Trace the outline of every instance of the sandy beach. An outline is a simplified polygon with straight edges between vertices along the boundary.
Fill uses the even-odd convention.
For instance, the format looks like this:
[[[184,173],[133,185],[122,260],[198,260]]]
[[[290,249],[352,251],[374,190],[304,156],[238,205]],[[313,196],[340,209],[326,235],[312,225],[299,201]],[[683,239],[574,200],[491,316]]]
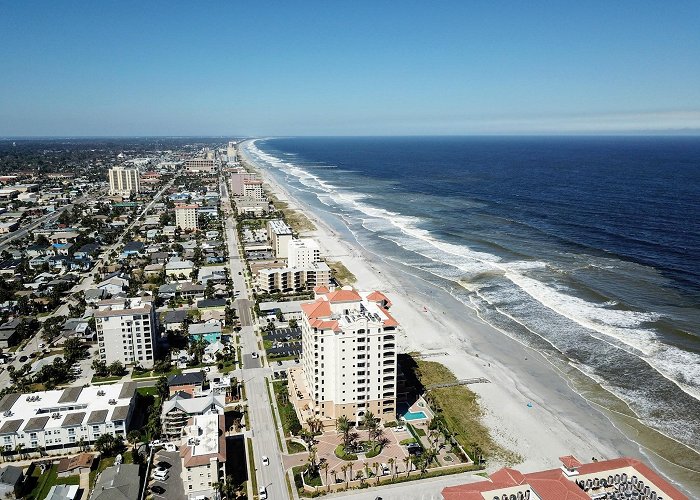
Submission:
[[[318,229],[302,233],[301,237],[314,237],[320,242],[323,256],[331,260],[340,260],[355,276],[357,289],[382,289],[393,301],[392,312],[402,325],[404,333],[399,346],[402,352],[419,352],[430,359],[445,364],[459,378],[486,377],[491,383],[474,384],[469,387],[478,394],[485,413],[484,421],[499,444],[519,454],[524,460],[518,467],[526,472],[560,465],[557,457],[572,454],[583,460],[592,458],[610,458],[622,455],[639,456],[638,447],[612,426],[611,422],[571,389],[566,382],[539,353],[520,344],[477,318],[474,313],[447,293],[428,283],[402,272],[364,249],[358,243],[345,240],[272,178],[264,169],[259,169],[264,181],[277,198],[288,203],[290,208],[302,210]],[[499,468],[502,464],[491,462],[490,468]]]
[[[400,345],[401,352],[419,352],[428,359],[445,364],[459,379],[485,377],[490,382],[470,385],[470,389],[479,395],[484,414],[483,421],[499,444],[521,456],[523,460],[516,467],[525,472],[560,466],[558,457],[571,454],[587,462],[593,457],[600,459],[629,456],[650,462],[650,455],[621,431],[606,415],[573,390],[565,376],[539,352],[525,346],[478,318],[476,313],[444,290],[401,269],[397,265],[362,247],[349,232],[341,234],[303,202],[294,196],[263,168],[258,168],[267,188],[290,208],[302,211],[316,226],[316,230],[303,232],[300,236],[317,238],[324,256],[330,260],[340,260],[355,276],[357,289],[382,289],[393,301],[392,312],[404,329]],[[490,461],[489,470],[497,469],[506,464]],[[252,166],[257,164],[243,154]],[[657,457],[663,465],[670,465]]]

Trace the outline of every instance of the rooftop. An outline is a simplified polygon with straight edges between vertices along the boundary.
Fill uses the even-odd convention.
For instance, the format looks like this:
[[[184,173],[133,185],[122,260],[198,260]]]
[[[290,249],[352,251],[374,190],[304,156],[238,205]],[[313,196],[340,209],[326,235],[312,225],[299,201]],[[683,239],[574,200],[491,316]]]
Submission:
[[[45,391],[28,394],[9,393],[0,400],[0,434],[33,430],[80,426],[92,421],[101,422],[127,419],[129,406],[136,390],[136,382],[109,384],[99,386],[73,387],[61,390]]]
[[[183,443],[180,454],[182,458],[184,467],[194,467],[207,464],[213,459],[223,462],[226,462],[225,429],[225,415],[220,415],[211,414],[209,415],[197,415],[192,418],[184,430]]]
[[[640,461],[630,458],[620,458],[583,464],[573,457],[567,456],[560,459],[564,465],[560,468],[524,474],[514,469],[504,468],[490,475],[488,480],[443,489],[442,493],[444,500],[478,500],[503,498],[523,498],[527,497],[542,500],[586,500],[602,498],[662,498],[674,500],[687,500],[686,496]]]

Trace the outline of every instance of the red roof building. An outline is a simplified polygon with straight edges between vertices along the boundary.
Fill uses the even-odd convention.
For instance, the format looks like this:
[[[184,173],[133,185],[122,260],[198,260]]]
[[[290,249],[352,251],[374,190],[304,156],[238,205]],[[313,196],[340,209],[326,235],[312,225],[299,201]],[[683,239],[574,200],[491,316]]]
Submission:
[[[689,500],[686,496],[643,463],[633,458],[620,458],[583,464],[572,456],[560,457],[562,467],[555,469],[523,474],[514,469],[504,468],[490,475],[488,480],[443,489],[442,493],[444,500],[565,500],[618,499]]]

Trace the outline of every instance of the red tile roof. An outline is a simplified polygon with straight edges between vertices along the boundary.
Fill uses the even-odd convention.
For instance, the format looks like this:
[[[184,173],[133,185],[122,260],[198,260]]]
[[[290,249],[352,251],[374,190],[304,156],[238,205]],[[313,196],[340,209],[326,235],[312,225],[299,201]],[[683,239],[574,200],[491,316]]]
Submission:
[[[301,304],[301,308],[303,312],[309,319],[322,318],[327,318],[331,316],[331,310],[329,302],[322,299],[318,299],[314,302]]]
[[[314,290],[315,294],[320,295],[321,295],[329,293],[330,290],[326,286],[322,285],[319,285],[314,288]]]
[[[579,467],[583,464],[582,463],[572,455],[568,455],[568,456],[559,457],[559,459],[562,463],[567,469],[574,469]]]
[[[590,496],[575,483],[576,476],[566,477],[562,469],[558,468],[533,473],[523,474],[513,469],[502,469],[489,476],[490,480],[450,487],[443,489],[442,493],[444,500],[483,500],[483,493],[519,486],[528,487],[543,500],[591,500]],[[607,475],[607,472],[629,467],[634,468],[657,488],[663,492],[666,498],[673,500],[689,500],[682,493],[640,461],[629,458],[620,458],[586,464],[581,464],[574,456],[561,457],[563,462],[570,464],[578,463],[577,470],[580,475],[596,474]]]
[[[374,302],[385,302],[387,307],[390,307],[392,304],[390,300],[382,293],[378,291],[374,291],[368,295],[367,296],[367,300]]]
[[[333,303],[352,302],[358,302],[362,300],[361,296],[354,290],[346,290],[340,289],[329,293],[327,296],[328,300]]]

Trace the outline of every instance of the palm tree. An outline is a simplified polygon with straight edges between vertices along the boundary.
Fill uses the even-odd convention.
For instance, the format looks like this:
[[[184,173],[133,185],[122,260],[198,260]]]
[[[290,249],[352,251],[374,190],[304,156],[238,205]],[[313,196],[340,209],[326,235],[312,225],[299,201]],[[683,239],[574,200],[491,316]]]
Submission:
[[[352,481],[353,477],[353,468],[354,462],[350,461],[347,465],[350,473],[350,478]]]
[[[431,462],[437,457],[437,451],[433,448],[429,448],[431,449],[426,450],[421,458],[420,466],[421,474],[424,474],[427,470]]]
[[[334,484],[338,483],[337,482],[337,476],[338,472],[334,469],[330,471],[334,479]]]
[[[325,483],[328,490],[329,487],[328,482],[328,462],[324,459],[322,459],[322,461],[319,466],[320,470],[324,472],[325,479]]]
[[[396,460],[394,457],[390,457],[392,458],[389,458],[388,463],[390,465],[392,473],[392,480],[394,479],[396,472],[395,468]]]
[[[343,415],[337,419],[336,426],[337,431],[343,435],[343,442],[344,448],[347,448],[349,444],[349,438],[351,427],[347,417]]]
[[[379,476],[378,472],[379,464],[378,462],[373,462],[372,466],[374,470],[375,475],[377,484],[379,483]]]
[[[407,477],[411,476],[410,475],[410,471],[411,457],[409,456],[407,456],[403,458],[403,461],[406,467]]]
[[[348,464],[344,464],[341,468],[342,473],[343,472],[345,483],[346,481],[346,487],[348,487],[349,486],[347,476],[347,472],[349,467]]]

